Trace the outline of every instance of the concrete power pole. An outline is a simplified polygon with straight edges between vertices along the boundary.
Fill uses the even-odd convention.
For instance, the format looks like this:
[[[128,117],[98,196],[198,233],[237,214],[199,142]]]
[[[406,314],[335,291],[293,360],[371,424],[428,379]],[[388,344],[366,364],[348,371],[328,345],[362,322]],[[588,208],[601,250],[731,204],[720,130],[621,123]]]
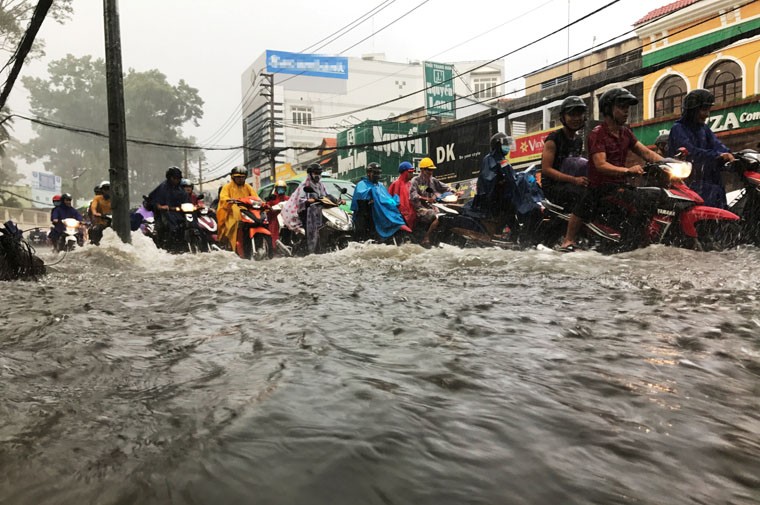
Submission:
[[[274,75],[269,73],[261,73],[265,81],[260,85],[267,90],[260,94],[269,100],[269,146],[267,150],[272,178],[274,179],[275,173],[276,156],[275,145],[275,108],[274,85]]]
[[[127,156],[125,111],[124,103],[122,62],[120,38],[120,27],[118,9],[118,0],[104,0],[105,45],[109,136],[109,144],[110,164],[109,173],[112,191],[112,227],[124,243],[131,242],[131,235],[129,217],[129,182]]]

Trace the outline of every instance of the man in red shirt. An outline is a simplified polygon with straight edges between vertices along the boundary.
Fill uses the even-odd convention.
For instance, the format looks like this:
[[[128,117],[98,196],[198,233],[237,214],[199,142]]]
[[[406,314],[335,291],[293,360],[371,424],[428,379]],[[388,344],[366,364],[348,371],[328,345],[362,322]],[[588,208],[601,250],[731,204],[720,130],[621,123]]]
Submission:
[[[388,189],[389,194],[394,195],[398,195],[399,199],[399,209],[409,228],[413,229],[416,221],[416,212],[410,200],[411,180],[414,176],[414,167],[409,161],[404,161],[399,166],[399,177],[392,183]]]
[[[591,219],[597,214],[601,201],[612,193],[617,193],[620,199],[630,203],[635,210],[634,215],[629,214],[629,231],[636,234],[636,227],[640,224],[638,219],[653,202],[644,201],[643,197],[626,184],[627,177],[644,174],[642,166],[637,164],[630,167],[624,166],[629,150],[650,163],[660,161],[662,157],[639,142],[630,128],[626,125],[630,106],[638,104],[638,99],[625,88],[614,88],[603,93],[599,100],[599,107],[603,117],[603,122],[594,128],[589,135],[587,141],[589,156],[589,189],[574,209],[569,221],[566,234],[560,247],[560,251],[573,251],[575,244],[575,239],[584,221]]]

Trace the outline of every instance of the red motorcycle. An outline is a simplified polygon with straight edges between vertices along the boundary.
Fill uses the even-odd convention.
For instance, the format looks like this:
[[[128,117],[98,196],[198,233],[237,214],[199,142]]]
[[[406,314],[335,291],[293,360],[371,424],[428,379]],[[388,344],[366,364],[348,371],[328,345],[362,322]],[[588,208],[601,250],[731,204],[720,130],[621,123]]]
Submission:
[[[614,193],[604,199],[604,211],[592,221],[584,223],[584,233],[587,240],[601,252],[619,252],[658,243],[700,250],[721,250],[736,246],[741,235],[739,216],[729,211],[702,205],[705,201],[683,182],[691,173],[691,163],[674,159],[667,159],[646,165],[643,185],[634,189],[638,192],[649,193],[649,200],[657,204],[644,221],[646,228],[644,233],[632,241],[624,238],[623,230],[631,214],[637,212],[647,212],[633,207],[629,202],[624,201]],[[569,211],[545,199],[544,203],[546,215],[549,219],[569,220]]]
[[[760,246],[760,153],[751,149],[747,149],[734,153],[735,160],[731,164],[741,178],[743,187],[735,197],[728,202],[730,210],[741,217],[742,237],[742,242]]]
[[[237,231],[237,238],[235,248],[236,253],[243,259],[258,260],[272,259],[273,253],[273,244],[267,216],[267,205],[257,197],[250,196],[231,201],[239,207],[241,216]]]

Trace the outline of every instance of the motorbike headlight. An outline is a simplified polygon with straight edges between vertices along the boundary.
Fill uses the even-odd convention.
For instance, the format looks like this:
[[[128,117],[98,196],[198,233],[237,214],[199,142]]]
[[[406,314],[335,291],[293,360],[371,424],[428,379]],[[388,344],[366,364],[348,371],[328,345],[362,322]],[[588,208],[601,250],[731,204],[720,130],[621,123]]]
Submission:
[[[180,210],[184,213],[190,213],[194,212],[195,208],[195,206],[191,203],[182,203],[180,206]]]
[[[350,221],[346,220],[342,220],[335,216],[330,214],[326,214],[327,224],[333,228],[342,231],[346,231],[350,229]]]
[[[679,162],[674,161],[666,163],[667,170],[672,178],[684,179],[688,178],[691,173],[692,169],[692,163],[683,161]]]

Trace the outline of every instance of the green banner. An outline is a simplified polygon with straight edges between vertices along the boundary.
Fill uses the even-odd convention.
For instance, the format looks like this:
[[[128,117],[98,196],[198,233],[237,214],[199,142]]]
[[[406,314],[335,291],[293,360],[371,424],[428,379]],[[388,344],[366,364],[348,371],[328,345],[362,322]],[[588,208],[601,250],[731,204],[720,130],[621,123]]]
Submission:
[[[436,115],[437,117],[452,118],[456,118],[455,109],[454,76],[454,65],[446,64],[425,61],[424,64],[424,78],[426,90],[425,93],[425,104],[427,115]]]
[[[427,138],[421,138],[407,140],[407,138],[428,131],[424,125],[406,123],[379,121],[365,121],[350,129],[337,133],[338,159],[338,177],[342,179],[356,180],[366,175],[366,168],[369,163],[374,162],[379,163],[383,170],[386,179],[398,176],[398,166],[403,161],[408,161],[414,163],[420,159],[427,156]],[[374,142],[387,142],[381,145],[362,147],[343,147],[348,146],[376,143]]]
[[[724,109],[711,111],[711,114],[706,123],[714,133],[742,129],[760,125],[760,102],[754,101],[732,107],[728,107]],[[661,134],[669,132],[674,120],[670,120],[633,127],[633,130],[637,138],[645,145],[652,145],[657,137]]]

